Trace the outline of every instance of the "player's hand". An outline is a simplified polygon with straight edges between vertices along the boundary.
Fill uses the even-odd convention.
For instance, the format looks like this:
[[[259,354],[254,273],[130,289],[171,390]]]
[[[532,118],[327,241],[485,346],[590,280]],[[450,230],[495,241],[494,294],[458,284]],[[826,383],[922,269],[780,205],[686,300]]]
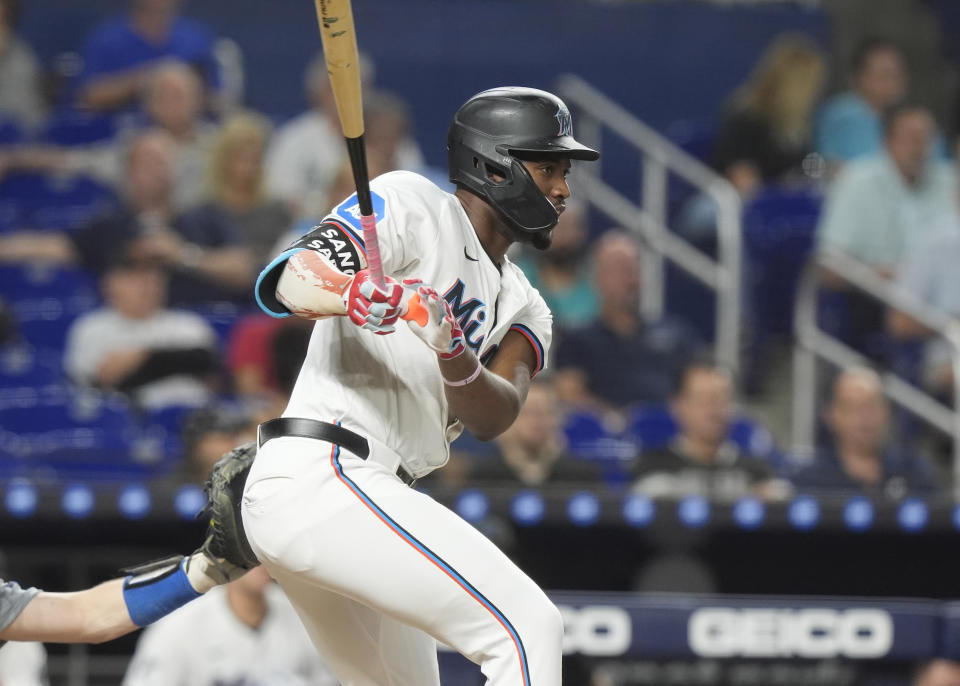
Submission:
[[[412,331],[443,359],[453,359],[465,351],[465,338],[448,302],[432,288],[424,285],[422,281],[414,279],[404,279],[403,284],[407,291],[408,308],[411,312],[422,309],[426,315],[404,317]]]
[[[396,321],[406,312],[405,291],[403,285],[387,276],[383,288],[377,287],[370,278],[369,270],[365,269],[358,272],[353,278],[343,297],[344,306],[351,321],[358,326],[380,335],[392,333],[395,329]]]

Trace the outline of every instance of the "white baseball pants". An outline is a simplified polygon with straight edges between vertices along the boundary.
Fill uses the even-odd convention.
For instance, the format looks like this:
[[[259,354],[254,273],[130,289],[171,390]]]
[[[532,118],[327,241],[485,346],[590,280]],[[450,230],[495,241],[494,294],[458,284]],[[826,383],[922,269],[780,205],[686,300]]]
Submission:
[[[561,686],[561,648],[563,625],[559,612],[542,591],[488,539],[446,507],[403,484],[395,474],[397,457],[371,441],[371,455],[367,461],[325,441],[284,436],[267,442],[261,448],[249,475],[242,505],[243,522],[253,550],[288,595],[323,658],[345,686],[440,686],[435,645],[438,639],[477,663],[491,686]]]

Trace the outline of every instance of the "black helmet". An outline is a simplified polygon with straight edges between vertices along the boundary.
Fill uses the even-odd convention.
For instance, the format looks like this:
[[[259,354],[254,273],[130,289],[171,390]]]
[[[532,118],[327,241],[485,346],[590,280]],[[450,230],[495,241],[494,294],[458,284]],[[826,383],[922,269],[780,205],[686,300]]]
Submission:
[[[596,161],[600,153],[581,144],[573,138],[570,112],[561,99],[546,91],[520,87],[505,87],[484,91],[470,98],[455,114],[447,135],[449,175],[451,182],[464,187],[486,200],[499,214],[518,240],[529,241],[542,250],[550,245],[550,231],[557,223],[558,215],[553,205],[540,190],[527,170],[517,158],[515,154],[549,153],[560,154],[571,159]],[[491,170],[504,178],[496,182],[490,178]]]

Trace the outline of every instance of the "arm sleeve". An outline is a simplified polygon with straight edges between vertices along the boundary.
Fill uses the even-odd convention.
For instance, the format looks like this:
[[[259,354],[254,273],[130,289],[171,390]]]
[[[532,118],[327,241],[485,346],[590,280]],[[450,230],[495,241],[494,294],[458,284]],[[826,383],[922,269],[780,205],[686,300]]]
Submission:
[[[39,592],[36,588],[23,589],[15,582],[4,582],[0,579],[0,631],[6,630],[22,612],[29,603]]]
[[[321,253],[345,274],[353,274],[366,267],[366,253],[357,198],[355,193],[335,207],[320,225],[296,240],[261,272],[256,284],[256,298],[259,305],[267,314],[276,317],[290,316],[289,311],[276,299],[275,290],[286,261],[300,250],[314,250]],[[422,246],[430,245],[435,237],[428,234],[438,230],[412,192],[407,193],[397,188],[381,176],[371,182],[371,201],[377,224],[378,244],[385,274],[398,278],[408,276],[412,267],[417,265]]]

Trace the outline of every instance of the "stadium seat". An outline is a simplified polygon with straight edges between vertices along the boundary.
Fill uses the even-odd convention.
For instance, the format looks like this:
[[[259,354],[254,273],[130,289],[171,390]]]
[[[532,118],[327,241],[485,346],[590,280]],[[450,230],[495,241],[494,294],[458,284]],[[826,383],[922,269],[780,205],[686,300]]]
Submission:
[[[636,441],[642,452],[659,449],[670,443],[676,436],[679,429],[674,419],[666,406],[649,406],[635,410],[630,418],[626,434]],[[727,438],[745,454],[768,461],[775,469],[785,468],[785,458],[777,449],[772,435],[768,429],[750,418],[742,415],[733,418]]]
[[[21,343],[11,343],[0,347],[0,388],[6,389],[13,387],[37,387],[60,383],[62,379],[62,361],[59,351],[47,350],[39,350],[29,345]]]
[[[111,189],[92,178],[80,175],[44,177],[40,197],[37,204],[27,212],[24,220],[31,228],[43,230],[51,229],[70,232],[84,227],[98,215],[104,212],[116,204],[116,196]]]
[[[709,161],[718,129],[716,121],[711,118],[688,118],[675,121],[668,125],[665,132],[666,136],[669,140],[689,154],[704,162]]]
[[[93,276],[88,272],[79,268],[53,265],[34,264],[0,266],[0,296],[9,302],[46,297],[64,297],[75,300],[80,299],[83,307],[88,308],[96,305],[99,300],[97,285]]]
[[[115,118],[74,109],[68,108],[57,111],[51,115],[41,137],[44,142],[65,146],[84,145],[111,139],[117,132]]]
[[[122,396],[86,390],[78,390],[62,385],[46,385],[4,389],[0,396],[0,433],[7,459],[19,465],[19,470],[73,470],[118,468],[141,470],[147,465],[135,461],[136,424],[131,408]]]
[[[618,482],[623,466],[633,460],[637,453],[636,447],[631,439],[619,432],[610,431],[605,427],[601,418],[593,414],[584,412],[575,412],[568,415],[563,426],[563,431],[567,441],[567,448],[571,454],[577,457],[598,462],[604,467],[607,482]]]
[[[0,116],[0,145],[8,145],[20,143],[24,140],[24,135],[22,129],[19,125],[16,120],[4,116]]]
[[[20,333],[24,339],[34,346],[64,350],[69,328],[80,315],[92,309],[96,305],[95,301],[83,295],[76,295],[61,299],[53,297],[29,298],[11,302],[11,308],[15,316]]]
[[[748,323],[746,344],[750,352],[745,355],[744,388],[749,394],[762,391],[766,357],[771,341],[792,334],[795,296],[800,277],[813,248],[822,199],[818,193],[803,189],[786,189],[767,187],[744,209],[743,234],[743,285],[745,318]]]

